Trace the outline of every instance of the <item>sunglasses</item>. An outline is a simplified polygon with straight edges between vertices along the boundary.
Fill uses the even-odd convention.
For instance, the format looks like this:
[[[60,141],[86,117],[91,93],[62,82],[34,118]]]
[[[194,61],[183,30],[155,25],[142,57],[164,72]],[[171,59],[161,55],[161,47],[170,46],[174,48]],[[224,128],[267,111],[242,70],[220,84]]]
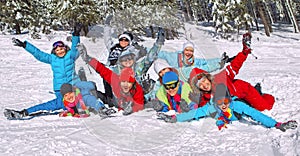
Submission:
[[[125,62],[131,60],[133,60],[135,56],[132,54],[128,55],[126,55],[121,57],[120,59],[119,57],[120,62]]]
[[[128,42],[130,41],[126,38],[120,38],[119,41],[124,41]]]
[[[62,41],[58,41],[54,43],[53,44],[53,48],[56,49],[58,47],[64,47],[65,46],[63,42]]]
[[[176,83],[167,84],[163,84],[165,89],[167,90],[174,89],[176,88],[179,82],[179,81],[174,82]]]
[[[220,99],[216,101],[217,105],[221,106],[222,105],[224,104],[227,105],[230,103],[230,99],[226,98],[222,98],[224,99]]]

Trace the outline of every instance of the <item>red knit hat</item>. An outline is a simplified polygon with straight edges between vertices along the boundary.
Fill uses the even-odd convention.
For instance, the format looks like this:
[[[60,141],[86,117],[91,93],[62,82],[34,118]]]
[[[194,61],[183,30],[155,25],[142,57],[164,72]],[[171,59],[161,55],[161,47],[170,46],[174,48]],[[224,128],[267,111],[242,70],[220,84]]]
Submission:
[[[193,78],[196,76],[197,76],[202,73],[206,73],[204,74],[209,73],[207,71],[197,68],[193,68],[193,69],[190,74],[189,81],[190,84],[192,84],[192,80],[197,79],[198,81],[199,77],[197,78]]]
[[[126,81],[132,83],[136,82],[135,81],[135,75],[133,70],[132,69],[132,68],[125,67],[127,68],[123,68],[120,75],[120,81]]]

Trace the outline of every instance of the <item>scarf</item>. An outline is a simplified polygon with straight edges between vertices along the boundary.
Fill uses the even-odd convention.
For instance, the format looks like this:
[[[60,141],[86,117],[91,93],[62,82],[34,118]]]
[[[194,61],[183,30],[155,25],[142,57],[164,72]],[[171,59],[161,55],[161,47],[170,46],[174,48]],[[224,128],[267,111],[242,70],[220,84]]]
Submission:
[[[232,111],[229,107],[228,110],[225,112],[221,112],[219,117],[218,118],[216,122],[216,126],[217,125],[219,130],[221,130],[223,128],[227,128],[227,127],[226,125],[230,123],[232,118]]]

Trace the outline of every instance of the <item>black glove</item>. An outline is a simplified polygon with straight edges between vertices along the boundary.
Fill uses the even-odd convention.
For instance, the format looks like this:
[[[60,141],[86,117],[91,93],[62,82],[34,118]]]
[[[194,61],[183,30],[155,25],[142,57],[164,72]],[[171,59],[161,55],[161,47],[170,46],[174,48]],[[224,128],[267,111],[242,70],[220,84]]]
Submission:
[[[189,94],[189,98],[191,101],[197,103],[195,104],[200,104],[201,103],[202,93],[200,92],[201,93],[190,92]]]
[[[173,123],[177,122],[177,119],[175,115],[170,116],[172,115],[166,115],[166,114],[162,112],[159,112],[157,113],[158,119],[164,120],[164,121],[169,123]]]
[[[181,113],[182,112],[186,112],[190,111],[190,108],[187,102],[183,99],[181,99],[180,104]]]
[[[133,111],[132,107],[133,103],[130,101],[126,102],[123,102],[121,106],[123,109],[123,115],[128,115],[132,113]]]
[[[81,43],[80,43],[76,46],[78,47],[76,47],[80,54],[84,62],[85,61],[87,63],[89,63],[92,58],[87,54],[87,51],[85,45]]]
[[[105,20],[105,25],[110,25],[110,23],[113,17],[113,15],[108,15]]]
[[[117,112],[113,109],[104,107],[101,107],[98,112],[100,117],[107,117],[112,114],[116,113]]]
[[[155,86],[155,81],[151,79],[150,80],[150,75],[148,74],[143,74],[141,78],[141,83],[144,93],[144,94],[148,94],[152,89],[153,91],[154,84]]]
[[[224,64],[228,63],[229,57],[226,52],[224,52],[221,57],[221,60],[219,64],[220,64],[220,69],[221,69],[226,65]]]
[[[12,38],[13,45],[16,46],[22,47],[25,48],[26,47],[26,43],[19,40],[20,39]]]
[[[159,27],[158,35],[157,38],[156,43],[160,45],[163,45],[165,41],[165,33],[163,28]]]
[[[80,36],[80,32],[82,28],[82,24],[80,23],[76,23],[74,27],[74,30],[73,35],[76,36]]]
[[[284,123],[278,122],[275,126],[276,128],[284,132],[288,129],[296,129],[297,127],[297,122],[293,120],[289,120],[291,121],[285,122]]]

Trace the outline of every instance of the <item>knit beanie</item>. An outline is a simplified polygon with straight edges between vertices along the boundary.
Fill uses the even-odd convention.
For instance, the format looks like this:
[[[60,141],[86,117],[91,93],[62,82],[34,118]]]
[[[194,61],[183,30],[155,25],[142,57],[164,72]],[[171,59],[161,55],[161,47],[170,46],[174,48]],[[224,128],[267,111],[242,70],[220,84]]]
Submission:
[[[72,85],[67,83],[65,83],[61,86],[60,91],[61,95],[63,96],[68,93],[71,92],[75,91],[74,90]]]
[[[165,84],[170,84],[178,81],[179,80],[178,76],[175,72],[171,71],[167,72],[166,72],[162,78],[162,83]]]
[[[194,44],[193,43],[188,41],[189,42],[184,43],[183,46],[183,50],[188,47],[190,47],[194,49]]]
[[[162,59],[157,59],[154,63],[154,70],[158,75],[160,71],[166,68],[171,68],[171,67],[166,60]]]
[[[124,68],[121,70],[120,79],[121,83],[123,81],[131,82],[129,83],[134,83],[135,81],[135,75],[133,70],[131,69],[133,68],[124,67],[126,68]]]
[[[125,38],[129,40],[129,44],[130,44],[133,38],[132,34],[130,34],[126,32],[124,32],[124,33],[120,35],[118,39],[121,40],[119,39]]]
[[[216,88],[215,93],[213,99],[214,103],[215,102],[218,100],[223,99],[221,98],[226,98],[231,99],[231,96],[229,91],[226,85],[225,87],[225,84],[221,83],[217,85]]]

